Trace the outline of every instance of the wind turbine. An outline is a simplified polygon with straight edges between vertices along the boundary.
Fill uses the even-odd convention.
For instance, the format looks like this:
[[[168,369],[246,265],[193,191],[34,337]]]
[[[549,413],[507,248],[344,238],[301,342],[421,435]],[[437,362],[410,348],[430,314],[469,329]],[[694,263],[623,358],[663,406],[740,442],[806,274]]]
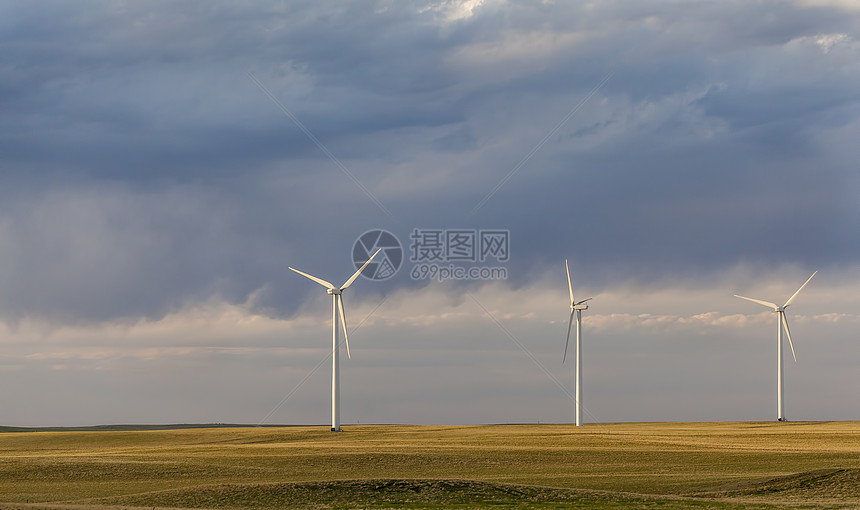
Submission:
[[[339,315],[346,343],[348,357],[350,357],[347,328],[342,294],[356,279],[381,250],[379,249],[347,280],[338,288],[331,283],[298,270],[291,267],[289,269],[327,288],[325,292],[333,297],[332,319],[333,323],[332,344],[332,420],[331,431],[340,431],[340,415],[339,368],[338,316]]]
[[[576,315],[576,357],[577,361],[576,376],[576,426],[582,426],[582,362],[581,349],[582,329],[581,325],[582,317],[582,310],[587,310],[588,306],[586,302],[592,299],[591,297],[578,302],[575,301],[574,296],[567,258],[565,262],[570,295],[570,307],[571,311],[563,360],[565,362],[574,315]]]
[[[776,312],[778,317],[777,350],[777,399],[778,421],[786,421],[784,410],[783,366],[783,350],[782,333],[784,327],[795,363],[796,363],[796,357],[792,342],[788,323],[785,314],[785,310],[795,299],[802,290],[817,273],[816,270],[806,281],[781,307],[771,302],[750,298],[738,295],[733,296],[743,299],[771,308]]]

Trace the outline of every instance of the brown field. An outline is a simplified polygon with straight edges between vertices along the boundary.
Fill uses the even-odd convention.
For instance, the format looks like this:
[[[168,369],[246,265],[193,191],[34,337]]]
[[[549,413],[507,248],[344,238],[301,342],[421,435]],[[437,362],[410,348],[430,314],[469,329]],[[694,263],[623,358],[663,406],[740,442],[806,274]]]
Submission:
[[[657,423],[586,425],[411,426],[348,426],[339,434],[322,427],[244,428],[196,428],[168,430],[87,431],[29,431],[0,433],[0,508],[112,508],[123,507],[222,508],[618,508],[860,508],[860,422],[746,423]]]

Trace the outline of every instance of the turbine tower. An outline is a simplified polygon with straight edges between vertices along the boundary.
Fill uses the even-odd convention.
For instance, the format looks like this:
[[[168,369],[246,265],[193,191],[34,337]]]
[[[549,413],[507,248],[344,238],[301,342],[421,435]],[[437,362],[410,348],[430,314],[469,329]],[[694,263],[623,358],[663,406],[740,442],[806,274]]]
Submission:
[[[338,315],[342,326],[348,357],[350,357],[347,328],[342,292],[348,288],[382,249],[378,249],[342,286],[338,287],[326,281],[290,267],[289,269],[327,288],[326,293],[333,296],[332,320],[333,324],[332,343],[332,420],[331,431],[340,431],[340,403],[339,380],[339,353],[338,330]]]
[[[577,361],[576,376],[576,426],[582,426],[582,355],[581,350],[582,328],[582,310],[587,310],[588,306],[586,302],[592,299],[591,297],[578,302],[575,301],[574,296],[567,258],[565,263],[569,288],[570,298],[570,308],[571,310],[563,360],[565,362],[574,315],[576,316],[576,357]]]
[[[778,421],[786,421],[784,410],[783,359],[783,348],[782,333],[784,328],[791,350],[795,362],[796,364],[796,357],[785,312],[786,309],[815,275],[817,272],[816,270],[806,281],[781,307],[771,302],[750,298],[738,295],[733,296],[760,304],[772,309],[777,315],[778,330],[777,335],[777,405]]]

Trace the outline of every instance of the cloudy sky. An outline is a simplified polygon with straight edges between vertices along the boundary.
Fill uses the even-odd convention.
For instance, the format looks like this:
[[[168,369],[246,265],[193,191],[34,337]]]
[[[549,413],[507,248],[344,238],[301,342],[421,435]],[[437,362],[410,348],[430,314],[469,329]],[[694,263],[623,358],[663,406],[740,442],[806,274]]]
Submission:
[[[789,310],[798,363],[786,357],[786,415],[793,420],[860,419],[860,143],[860,3],[855,0],[563,2],[419,0],[411,2],[3,2],[0,14],[0,424],[45,426],[114,423],[211,422],[325,424],[329,418],[331,303],[323,288],[287,270],[288,265],[339,283],[354,271],[353,245],[366,230],[385,229],[401,241],[404,259],[393,278],[357,281],[346,293],[352,359],[341,361],[343,422],[474,424],[572,421],[573,362],[561,363],[569,309],[563,261],[569,258],[578,296],[594,298],[584,316],[585,421],[768,420],[776,418],[776,314],[731,296],[736,293],[782,303],[814,272],[820,271]],[[507,231],[510,257],[467,263],[445,259],[443,266],[504,268],[504,278],[463,280],[417,279],[411,235],[414,231]]]

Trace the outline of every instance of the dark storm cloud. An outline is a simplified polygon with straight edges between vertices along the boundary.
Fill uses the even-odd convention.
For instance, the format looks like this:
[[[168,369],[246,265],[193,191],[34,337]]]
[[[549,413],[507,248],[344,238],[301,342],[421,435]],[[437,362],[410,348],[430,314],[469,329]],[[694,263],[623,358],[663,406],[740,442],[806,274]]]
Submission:
[[[511,228],[514,253],[509,267],[516,285],[566,256],[588,264],[601,279],[720,270],[745,261],[824,265],[855,264],[858,247],[855,168],[857,147],[843,143],[831,158],[832,139],[849,140],[857,129],[858,15],[831,7],[806,8],[784,3],[701,3],[499,4],[487,2],[459,18],[433,4],[310,2],[243,5],[208,2],[122,4],[57,2],[47,10],[28,2],[3,6],[0,39],[0,198],[0,291],[4,316],[44,315],[88,319],[161,314],[212,294],[243,303],[254,290],[267,289],[258,305],[272,313],[293,313],[310,288],[284,271],[289,264],[334,279],[348,276],[352,241],[368,228],[386,227],[406,242],[413,227]],[[609,72],[613,77],[474,216],[467,213]],[[385,215],[278,108],[247,76],[251,71],[394,215]],[[385,289],[414,284],[402,274]]]

